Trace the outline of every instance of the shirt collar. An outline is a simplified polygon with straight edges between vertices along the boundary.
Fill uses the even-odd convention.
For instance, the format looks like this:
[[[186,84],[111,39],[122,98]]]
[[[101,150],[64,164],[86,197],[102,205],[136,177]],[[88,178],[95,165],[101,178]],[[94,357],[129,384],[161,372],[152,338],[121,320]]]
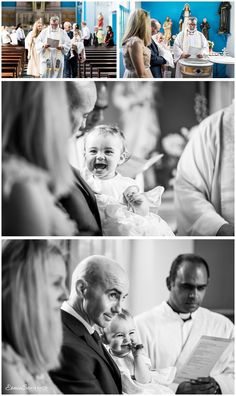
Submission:
[[[95,330],[94,329],[91,325],[82,318],[80,314],[79,314],[71,307],[67,301],[64,301],[61,307],[62,310],[70,314],[78,320],[83,324],[90,334],[93,334]]]
[[[174,311],[170,305],[166,302],[165,301],[165,305],[167,310],[170,314],[175,316],[176,317],[177,317],[182,320],[186,320],[188,316],[188,312],[187,314],[180,314]],[[191,313],[191,318],[194,319],[197,313],[197,310]]]

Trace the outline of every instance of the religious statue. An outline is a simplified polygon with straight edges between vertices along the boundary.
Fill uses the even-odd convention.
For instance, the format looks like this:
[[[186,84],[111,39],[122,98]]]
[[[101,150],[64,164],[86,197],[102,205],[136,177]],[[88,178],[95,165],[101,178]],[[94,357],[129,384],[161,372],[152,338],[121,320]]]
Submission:
[[[181,13],[179,21],[179,31],[184,31],[187,27],[187,22],[190,15],[191,17],[191,12],[190,7],[188,3],[186,3]]]
[[[167,45],[168,45],[172,35],[172,20],[167,16],[165,21],[163,25],[164,33],[164,39]]]
[[[210,26],[208,22],[207,23],[207,18],[203,18],[203,20],[200,26],[202,32],[206,39],[209,40],[209,34],[208,30],[210,29]]]
[[[100,12],[98,16],[98,25],[97,23],[98,29],[103,29],[104,19],[104,17],[102,13]]]
[[[45,12],[45,2],[32,2],[32,10],[33,12],[37,12],[38,11],[42,13],[43,12]]]
[[[219,16],[220,14],[220,26],[218,32],[220,34],[225,34],[223,33],[229,34],[230,32],[230,10],[231,6],[230,2],[221,2],[218,11]]]

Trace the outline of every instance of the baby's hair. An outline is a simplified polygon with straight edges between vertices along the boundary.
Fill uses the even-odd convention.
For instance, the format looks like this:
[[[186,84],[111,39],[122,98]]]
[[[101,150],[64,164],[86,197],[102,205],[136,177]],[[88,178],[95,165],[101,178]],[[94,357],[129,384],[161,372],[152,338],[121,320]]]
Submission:
[[[133,319],[133,317],[128,310],[122,309],[120,313],[116,314],[114,317],[114,319],[124,320]],[[101,337],[104,344],[109,344],[110,342],[110,338],[109,334],[110,330],[110,325],[112,324],[109,324],[106,328],[102,329],[101,330],[102,334]]]
[[[122,143],[122,149],[124,154],[125,152],[125,158],[126,162],[129,158],[129,156],[130,156],[128,151],[126,142],[125,137],[123,132],[118,126],[114,125],[107,125],[103,124],[105,125],[98,125],[94,127],[89,131],[85,134],[84,141],[84,150],[86,147],[86,141],[88,136],[93,133],[97,133],[96,132],[104,136],[109,135],[111,135],[119,137]]]

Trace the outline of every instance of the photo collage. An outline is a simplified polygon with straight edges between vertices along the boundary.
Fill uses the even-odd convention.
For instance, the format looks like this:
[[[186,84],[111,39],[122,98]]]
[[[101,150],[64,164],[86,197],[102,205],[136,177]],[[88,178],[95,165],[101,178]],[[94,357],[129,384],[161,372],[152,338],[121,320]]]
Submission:
[[[1,387],[4,394],[235,394],[234,329],[235,282],[235,147],[235,1],[207,1],[125,0],[107,1],[84,0],[80,1],[1,1],[1,13],[2,171],[1,292],[2,310]]]

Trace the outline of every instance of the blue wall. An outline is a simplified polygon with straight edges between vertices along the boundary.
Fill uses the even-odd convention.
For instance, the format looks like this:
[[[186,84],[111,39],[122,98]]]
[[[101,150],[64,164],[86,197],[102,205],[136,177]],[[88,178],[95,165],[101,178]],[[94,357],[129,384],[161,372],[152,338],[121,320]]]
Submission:
[[[112,14],[112,28],[114,35],[114,42],[116,45],[117,37],[116,35],[117,31],[117,15],[116,11],[113,11]]]
[[[214,51],[221,51],[226,45],[227,35],[221,34],[222,35],[217,34],[219,27],[220,16],[218,14],[218,9],[220,5],[220,2],[210,2],[204,1],[200,2],[187,2],[190,6],[191,14],[192,16],[196,16],[198,20],[198,30],[200,30],[200,25],[204,17],[206,17],[211,28],[209,30],[209,39],[214,42]],[[177,34],[179,31],[179,23],[180,16],[186,2],[141,2],[141,7],[150,13],[151,18],[157,19],[163,24],[167,15],[173,20],[172,34]]]
[[[60,8],[75,8],[76,4],[76,2],[70,2],[64,1],[66,2],[61,2],[60,6],[62,7]]]
[[[10,2],[2,2],[2,7],[9,7],[7,8],[12,7],[16,7],[16,2],[12,2],[8,1]]]

